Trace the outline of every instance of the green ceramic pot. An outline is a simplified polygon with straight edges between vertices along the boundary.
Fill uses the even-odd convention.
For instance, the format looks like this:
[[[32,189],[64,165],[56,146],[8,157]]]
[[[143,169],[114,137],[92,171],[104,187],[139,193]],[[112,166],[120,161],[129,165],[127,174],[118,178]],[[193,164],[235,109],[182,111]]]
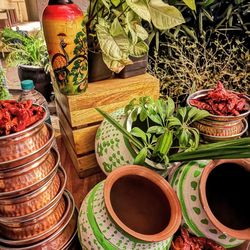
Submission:
[[[232,229],[229,225],[225,225],[223,221],[228,223],[232,223],[232,215],[231,219],[225,217],[230,217],[230,211],[233,206],[233,202],[236,200],[233,193],[241,189],[236,188],[243,179],[238,182],[231,182],[229,178],[234,178],[239,171],[246,171],[245,168],[249,171],[250,163],[243,160],[231,160],[209,161],[193,161],[182,165],[181,167],[174,169],[170,175],[169,182],[176,192],[180,202],[183,216],[182,225],[189,229],[189,232],[199,237],[205,237],[213,240],[226,248],[236,247],[241,244],[250,237],[250,228],[245,225],[240,229]],[[235,214],[233,220],[237,220],[243,216]],[[248,203],[245,199],[243,206],[247,206]],[[233,168],[240,168],[234,173]],[[242,191],[246,194],[246,190],[244,190],[244,183]],[[210,186],[214,186],[211,193]],[[231,194],[226,193],[232,191]],[[221,197],[217,198],[217,194]],[[227,199],[231,202],[227,203]],[[210,193],[210,200],[209,197],[209,191]],[[224,199],[223,197],[229,197]],[[215,207],[215,202],[217,203]]]

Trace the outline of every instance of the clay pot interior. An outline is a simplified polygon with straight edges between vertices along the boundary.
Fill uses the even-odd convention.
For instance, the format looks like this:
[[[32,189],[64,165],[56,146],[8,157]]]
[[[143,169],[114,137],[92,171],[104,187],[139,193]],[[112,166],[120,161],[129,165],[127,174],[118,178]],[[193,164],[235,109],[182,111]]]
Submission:
[[[104,198],[107,209],[113,221],[122,229],[129,234],[138,239],[148,242],[155,242],[165,240],[172,236],[177,230],[181,221],[181,212],[179,203],[176,195],[170,185],[158,174],[144,167],[131,165],[133,166],[124,166],[117,169],[108,176],[104,186]]]
[[[170,219],[170,215],[171,211],[169,202],[162,190],[153,183],[145,178],[140,176],[133,175],[129,175],[123,177],[116,181],[111,190],[110,196],[111,198],[111,204],[115,212],[120,220],[127,226],[133,230],[139,233],[149,235],[158,233],[162,231],[166,228],[168,224]]]
[[[241,165],[239,160],[235,162],[223,161],[206,174],[207,178],[204,185],[204,178],[201,179],[201,183],[205,189],[206,198],[204,197],[201,185],[201,198],[204,205],[209,207],[207,214],[212,221],[214,225],[222,231],[227,233],[232,236],[237,237],[240,239],[250,239],[250,205],[249,201],[250,179],[250,163],[248,163],[248,167]]]

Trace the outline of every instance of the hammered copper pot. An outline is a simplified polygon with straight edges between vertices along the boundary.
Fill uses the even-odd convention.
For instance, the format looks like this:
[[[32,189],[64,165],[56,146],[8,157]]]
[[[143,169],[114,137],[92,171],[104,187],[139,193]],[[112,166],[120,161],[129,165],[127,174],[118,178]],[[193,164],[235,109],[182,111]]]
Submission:
[[[33,212],[25,214],[26,215],[11,217],[12,216],[6,217],[0,217],[0,224],[5,225],[19,225],[20,222],[28,220],[42,213],[47,210],[51,207],[54,206],[55,203],[58,203],[62,196],[63,195],[66,184],[67,178],[65,170],[61,167],[60,166],[58,170],[56,169],[58,175],[60,179],[60,185],[58,193],[44,206]]]
[[[51,176],[56,170],[58,166],[59,162],[59,155],[58,151],[53,148],[49,148],[49,149],[34,160],[28,163],[15,168],[8,169],[4,170],[0,170],[0,199],[7,198],[28,193],[37,189],[43,185],[47,180],[51,178]]]
[[[12,249],[33,250],[46,250],[48,249],[53,250],[62,249],[72,238],[76,233],[76,228],[77,222],[78,212],[75,206],[73,198],[69,192],[65,191],[61,200],[60,201],[64,201],[65,205],[65,210],[59,221],[47,230],[38,235],[28,239],[20,240],[13,240],[5,239],[0,237],[0,249]]]
[[[0,170],[7,169],[25,164],[35,159],[46,151],[50,147],[54,140],[54,133],[50,124],[44,123],[44,118],[36,123],[24,130],[19,132],[4,136],[0,136]]]
[[[53,177],[50,179],[42,186],[38,189],[30,193],[8,199],[0,199],[0,216],[5,217],[15,217],[22,216],[33,213],[34,212],[44,207],[45,206],[56,196],[60,189],[61,185],[60,177],[59,177],[58,173],[55,172]]]

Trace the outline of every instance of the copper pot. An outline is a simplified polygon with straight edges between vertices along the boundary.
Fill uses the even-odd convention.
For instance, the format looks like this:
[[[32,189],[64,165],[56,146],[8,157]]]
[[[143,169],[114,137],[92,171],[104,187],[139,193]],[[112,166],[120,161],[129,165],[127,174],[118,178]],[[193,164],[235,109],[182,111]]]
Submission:
[[[50,148],[54,140],[54,133],[52,128],[50,124],[43,123],[43,120],[41,120],[36,123],[28,128],[20,132],[0,137],[0,170],[8,169],[22,165],[34,160]]]
[[[12,168],[8,170],[0,170],[0,199],[13,197],[14,196],[25,194],[32,191],[37,189],[43,185],[47,180],[51,178],[51,174],[55,171],[58,166],[59,162],[59,155],[58,151],[53,148],[49,148],[47,151],[42,154],[36,159],[26,164],[20,166],[16,168]]]
[[[24,216],[24,215],[32,213],[40,209],[48,204],[57,194],[60,188],[61,184],[59,175],[56,173],[54,173],[54,176],[50,179],[42,186],[38,189],[30,193],[8,199],[4,199],[0,200],[0,216],[5,217],[11,217]]]
[[[47,210],[51,207],[56,203],[58,203],[62,196],[66,185],[67,178],[65,170],[61,167],[59,167],[58,172],[56,168],[57,174],[58,175],[60,179],[60,187],[58,192],[54,198],[49,201],[46,205],[35,211],[21,216],[11,217],[0,217],[0,224],[5,225],[19,225],[20,222],[28,220],[42,213]]]
[[[74,201],[70,193],[66,191],[60,201],[63,200],[65,203],[65,210],[62,216],[59,221],[50,228],[39,235],[33,237],[28,239],[20,240],[11,240],[0,238],[0,243],[5,245],[0,245],[0,249],[12,249],[33,250],[62,249],[63,245],[64,247],[76,233],[76,229],[77,219],[78,213],[75,207]]]

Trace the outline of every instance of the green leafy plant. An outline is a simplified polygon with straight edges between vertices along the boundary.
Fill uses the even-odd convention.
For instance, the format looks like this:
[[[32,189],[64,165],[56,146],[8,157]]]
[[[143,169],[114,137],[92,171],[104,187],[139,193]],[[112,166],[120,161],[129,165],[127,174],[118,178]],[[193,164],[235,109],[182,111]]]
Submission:
[[[49,57],[43,34],[42,32],[38,32],[33,35],[28,35],[22,32],[13,30],[5,27],[1,33],[1,40],[9,53],[7,57],[7,62],[8,66],[17,66],[21,64],[23,65],[27,65],[43,67],[47,73],[50,68]]]
[[[161,99],[155,101],[149,97],[141,97],[139,101],[133,100],[129,103],[125,109],[125,113],[128,118],[131,118],[133,125],[129,132],[120,125],[111,117],[99,109],[98,110],[103,116],[115,126],[119,128],[120,132],[124,133],[126,131],[126,135],[136,148],[138,152],[137,156],[135,159],[135,164],[143,164],[147,158],[155,162],[162,163],[166,166],[169,162],[169,155],[171,151],[181,151],[186,152],[195,150],[199,144],[199,131],[191,126],[192,123],[201,119],[202,119],[210,114],[206,111],[199,110],[193,107],[178,108],[175,112],[175,105],[172,99],[168,98],[167,102]]]
[[[149,49],[147,41],[151,41],[155,32],[149,32],[143,27],[142,22],[147,22],[151,31],[156,30],[164,30],[172,28],[184,22],[184,20],[179,10],[173,6],[167,4],[160,0],[140,0],[136,1],[128,0],[96,0],[90,2],[86,22],[87,32],[90,43],[89,48],[94,51],[102,51],[103,59],[107,66],[113,71],[117,73],[121,71],[127,64],[132,64],[131,57],[140,57],[146,55]]]
[[[208,112],[189,107],[179,108],[175,111],[173,102],[169,97],[167,102],[160,100],[155,102],[147,96],[140,99],[139,103],[134,100],[126,107],[125,112],[127,118],[131,117],[134,121],[131,130],[129,131],[107,113],[97,108],[96,110],[109,122],[122,133],[125,138],[131,143],[137,153],[134,162],[135,164],[144,165],[147,158],[157,163],[154,167],[162,171],[166,170],[171,162],[176,162],[206,159],[225,159],[250,158],[250,138],[242,138],[224,142],[210,143],[202,145],[199,144],[199,132],[191,127],[193,122],[200,120],[209,115]]]
[[[6,80],[5,75],[5,73],[1,65],[0,66],[0,100],[2,100],[9,99],[10,95],[8,90],[6,86],[5,85]]]

